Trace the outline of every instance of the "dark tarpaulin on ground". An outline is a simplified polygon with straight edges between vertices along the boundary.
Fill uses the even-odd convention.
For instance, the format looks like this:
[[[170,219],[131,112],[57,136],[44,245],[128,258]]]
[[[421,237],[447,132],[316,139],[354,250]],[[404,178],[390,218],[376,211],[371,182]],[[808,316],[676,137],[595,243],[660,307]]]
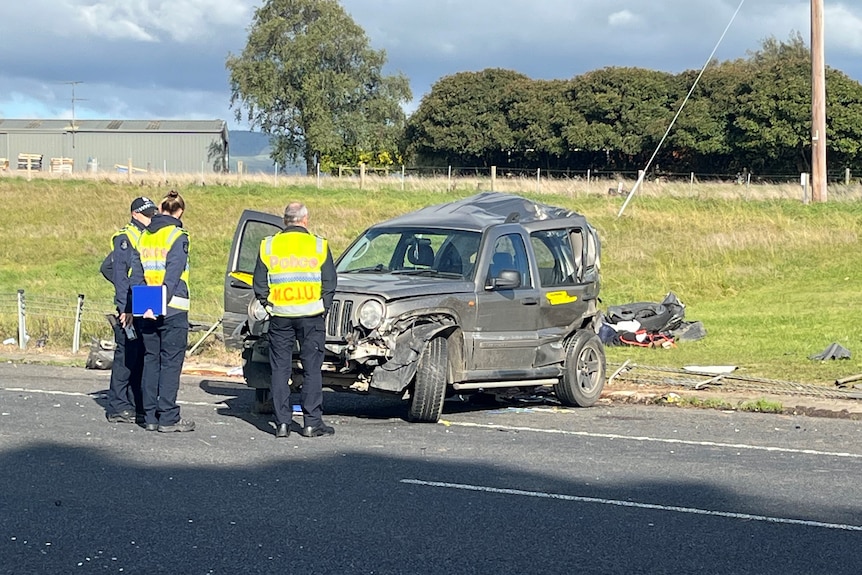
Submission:
[[[815,360],[851,359],[851,352],[839,344],[837,343],[831,343],[823,352],[809,356],[809,359]]]

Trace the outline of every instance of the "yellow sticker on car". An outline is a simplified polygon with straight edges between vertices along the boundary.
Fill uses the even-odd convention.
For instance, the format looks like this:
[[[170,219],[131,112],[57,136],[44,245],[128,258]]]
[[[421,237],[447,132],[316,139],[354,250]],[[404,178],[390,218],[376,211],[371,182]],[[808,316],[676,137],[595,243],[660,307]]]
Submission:
[[[238,280],[250,286],[252,285],[253,279],[253,275],[249,273],[245,272],[240,272],[232,272],[228,275],[233,278]]]
[[[571,295],[565,291],[557,291],[553,292],[548,292],[546,296],[548,300],[551,305],[558,305],[570,303],[574,302],[578,299],[576,295]]]

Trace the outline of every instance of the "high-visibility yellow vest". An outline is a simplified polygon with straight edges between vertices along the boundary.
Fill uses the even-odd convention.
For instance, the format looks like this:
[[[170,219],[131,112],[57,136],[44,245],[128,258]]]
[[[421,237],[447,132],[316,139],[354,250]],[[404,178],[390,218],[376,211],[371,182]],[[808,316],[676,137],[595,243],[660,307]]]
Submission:
[[[268,300],[272,305],[271,314],[275,316],[288,317],[306,317],[320,315],[325,311],[322,299],[321,270],[328,252],[327,241],[312,234],[301,232],[284,232],[264,238],[260,247],[260,256],[268,271],[267,280],[270,292]]]
[[[167,255],[174,243],[184,234],[188,237],[188,233],[185,229],[175,226],[166,226],[153,233],[147,231],[141,235],[138,248],[144,273],[146,285],[163,285],[166,271],[166,261]],[[187,259],[185,268],[181,275],[181,281],[185,286],[185,294],[180,290],[172,296],[167,305],[172,308],[185,311],[189,311],[189,267]]]
[[[114,246],[114,240],[121,235],[126,235],[130,241],[132,247],[137,249],[142,235],[142,231],[138,227],[131,223],[127,223],[124,227],[117,231],[111,238],[110,243],[111,241],[110,249],[113,250]]]
[[[133,249],[137,250],[139,245],[142,230],[133,224],[129,223],[112,235],[110,242],[110,247],[111,267],[100,269],[106,278],[113,283],[113,279],[109,275],[113,273],[113,257],[114,243],[115,239],[124,234],[128,239]],[[130,267],[127,271],[127,276],[131,276],[132,269]]]

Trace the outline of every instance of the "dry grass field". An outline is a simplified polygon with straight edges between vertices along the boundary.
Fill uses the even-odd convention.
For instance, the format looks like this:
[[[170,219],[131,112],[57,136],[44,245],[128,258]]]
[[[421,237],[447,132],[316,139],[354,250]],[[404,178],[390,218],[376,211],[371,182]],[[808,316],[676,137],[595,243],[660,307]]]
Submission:
[[[827,203],[805,204],[799,184],[739,185],[728,183],[644,182],[620,218],[619,212],[634,181],[609,179],[595,181],[498,177],[492,184],[496,191],[515,193],[584,213],[602,236],[602,305],[607,306],[639,301],[659,302],[671,290],[686,304],[686,319],[703,321],[709,336],[668,350],[608,348],[609,361],[629,359],[643,365],[734,364],[750,376],[826,383],[862,370],[862,329],[858,321],[862,256],[862,185],[829,185]],[[107,251],[110,235],[127,221],[129,201],[139,194],[158,200],[171,188],[179,190],[189,204],[184,223],[192,235],[192,318],[206,325],[221,317],[225,260],[239,214],[246,208],[279,213],[288,201],[299,198],[310,206],[312,231],[328,237],[337,256],[367,225],[414,209],[492,189],[490,177],[444,178],[386,177],[312,178],[238,175],[134,176],[115,174],[59,175],[0,173],[0,197],[5,208],[0,214],[0,336],[4,339],[17,335],[16,292],[24,289],[28,304],[28,333],[49,335],[47,347],[68,348],[76,295],[86,294],[82,341],[110,335],[103,314],[111,309],[111,287],[98,273],[98,266]],[[854,352],[851,360],[817,362],[807,359],[834,341]],[[235,358],[212,339],[199,351],[230,362]],[[622,187],[624,195],[608,194]]]

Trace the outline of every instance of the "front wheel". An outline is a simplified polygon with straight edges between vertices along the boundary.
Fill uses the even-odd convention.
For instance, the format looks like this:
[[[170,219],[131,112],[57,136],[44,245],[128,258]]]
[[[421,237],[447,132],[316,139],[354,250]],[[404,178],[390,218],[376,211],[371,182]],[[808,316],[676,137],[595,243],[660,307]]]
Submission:
[[[555,394],[562,404],[569,406],[587,407],[591,406],[598,400],[604,387],[606,363],[604,349],[600,339],[596,334],[588,331],[578,331],[568,342],[563,376],[560,382],[554,386]]]
[[[408,419],[413,422],[419,422],[436,423],[440,417],[445,397],[448,369],[448,357],[447,338],[440,336],[436,336],[426,343],[418,362],[413,391],[411,395]]]

